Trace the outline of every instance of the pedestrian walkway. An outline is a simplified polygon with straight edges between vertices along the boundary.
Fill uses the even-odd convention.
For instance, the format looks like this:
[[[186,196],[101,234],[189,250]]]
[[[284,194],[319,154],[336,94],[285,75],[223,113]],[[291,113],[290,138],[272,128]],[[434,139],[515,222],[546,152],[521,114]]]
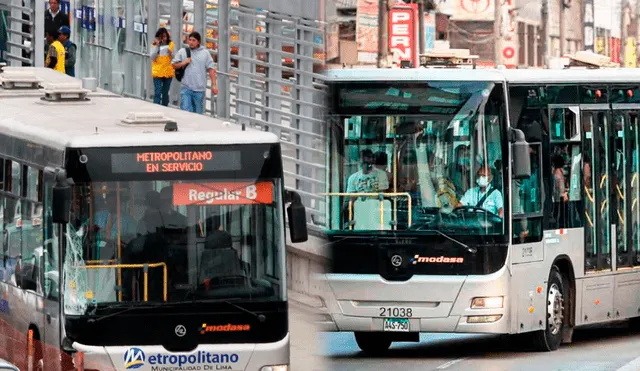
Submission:
[[[323,357],[320,356],[321,352],[319,338],[316,334],[316,329],[313,323],[313,315],[310,308],[294,302],[290,302],[289,307],[289,314],[290,318],[289,322],[291,343],[290,347],[291,371],[326,371],[323,361]]]

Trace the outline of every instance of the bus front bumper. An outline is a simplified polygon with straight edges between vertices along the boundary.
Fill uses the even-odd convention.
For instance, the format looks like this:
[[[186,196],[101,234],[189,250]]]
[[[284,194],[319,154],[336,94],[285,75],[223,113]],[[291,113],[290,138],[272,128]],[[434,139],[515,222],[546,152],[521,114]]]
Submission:
[[[508,271],[504,268],[493,274],[481,276],[415,276],[404,282],[388,281],[377,275],[333,274],[322,274],[315,277],[317,284],[321,289],[324,308],[318,309],[316,318],[316,325],[319,331],[334,332],[338,331],[353,332],[381,332],[387,330],[400,331],[389,326],[389,322],[399,320],[409,324],[401,331],[412,332],[445,332],[502,334],[510,332],[508,285]],[[481,302],[485,307],[478,306]]]
[[[82,364],[84,370],[116,371],[125,370],[151,371],[156,370],[167,371],[192,370],[260,371],[290,371],[289,364],[290,357],[289,352],[290,337],[288,333],[285,338],[275,343],[259,344],[202,344],[192,351],[188,352],[169,352],[161,345],[149,346],[111,346],[107,347],[91,346],[74,343],[73,347],[78,351],[74,354],[74,362],[77,368]]]

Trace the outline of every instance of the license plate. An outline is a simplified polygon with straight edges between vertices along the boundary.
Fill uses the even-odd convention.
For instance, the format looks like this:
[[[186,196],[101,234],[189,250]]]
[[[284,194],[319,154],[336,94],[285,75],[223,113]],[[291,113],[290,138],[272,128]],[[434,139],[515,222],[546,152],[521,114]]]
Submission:
[[[409,319],[404,319],[388,318],[384,320],[383,327],[383,331],[388,332],[410,332]]]

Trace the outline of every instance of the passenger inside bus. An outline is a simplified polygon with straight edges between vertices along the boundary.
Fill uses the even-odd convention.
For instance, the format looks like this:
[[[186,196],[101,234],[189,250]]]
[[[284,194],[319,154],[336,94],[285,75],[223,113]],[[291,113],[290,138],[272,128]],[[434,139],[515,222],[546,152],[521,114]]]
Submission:
[[[552,161],[554,185],[553,188],[553,218],[558,227],[562,227],[566,226],[566,220],[568,212],[567,204],[569,199],[566,185],[566,181],[564,173],[565,160],[560,153],[553,153],[551,161]]]
[[[374,154],[374,167],[379,170],[384,171],[387,176],[387,182],[390,186],[389,185],[389,189],[393,183],[393,177],[392,173],[388,171],[388,157],[386,151],[379,151]]]
[[[456,154],[455,158],[456,162],[452,166],[451,174],[453,183],[456,187],[457,198],[462,197],[468,190],[471,180],[471,169],[470,150],[469,145],[463,145],[456,146]]]
[[[436,198],[436,207],[438,207],[444,212],[451,213],[458,203],[458,199],[456,193],[456,187],[449,177],[447,175],[448,171],[442,160],[437,160],[436,152],[428,151],[430,179],[432,183]],[[422,191],[428,191],[428,188]]]
[[[361,170],[353,174],[348,178],[347,185],[347,193],[369,193],[386,191],[389,187],[389,183],[387,175],[384,171],[373,166],[374,162],[374,157],[373,152],[369,149],[363,149],[360,154],[360,160]]]
[[[460,201],[459,206],[464,206],[483,209],[500,217],[503,217],[503,199],[501,191],[492,186],[491,187],[492,175],[491,169],[487,166],[483,166],[478,169],[476,180],[477,186],[469,189],[465,194]]]
[[[199,282],[204,285],[204,291],[209,291],[213,283],[218,287],[228,284],[235,286],[242,285],[246,285],[249,277],[243,269],[243,265],[238,253],[233,247],[232,235],[226,232],[223,228],[221,215],[215,215],[209,218],[208,224],[212,227],[205,241],[205,249],[201,252],[200,257]]]
[[[120,200],[120,213],[118,217],[118,198],[115,193],[107,193],[103,200],[99,198],[96,204],[96,211],[94,215],[94,224],[99,230],[98,236],[108,243],[116,240],[119,232],[121,241],[125,243],[135,237],[137,233],[136,228],[137,223],[129,213],[125,206],[128,200],[126,197],[122,196]],[[120,224],[118,229],[118,219]]]

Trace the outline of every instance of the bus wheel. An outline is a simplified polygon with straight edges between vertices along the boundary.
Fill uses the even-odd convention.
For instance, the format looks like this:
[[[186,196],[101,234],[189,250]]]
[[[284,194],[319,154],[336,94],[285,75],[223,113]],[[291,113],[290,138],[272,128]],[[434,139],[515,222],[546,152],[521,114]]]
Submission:
[[[27,371],[41,371],[44,369],[43,365],[44,361],[43,358],[43,354],[40,342],[38,337],[36,333],[33,329],[29,329],[27,336]]]
[[[542,351],[553,351],[559,348],[562,340],[562,334],[564,326],[566,325],[567,311],[565,304],[565,298],[568,292],[567,283],[556,266],[553,266],[549,276],[547,291],[546,322],[546,329],[533,334],[534,338],[534,345],[537,350]]]
[[[391,345],[392,341],[387,337],[383,334],[377,333],[355,332],[355,339],[358,346],[364,353],[371,354],[379,354],[387,351]]]

